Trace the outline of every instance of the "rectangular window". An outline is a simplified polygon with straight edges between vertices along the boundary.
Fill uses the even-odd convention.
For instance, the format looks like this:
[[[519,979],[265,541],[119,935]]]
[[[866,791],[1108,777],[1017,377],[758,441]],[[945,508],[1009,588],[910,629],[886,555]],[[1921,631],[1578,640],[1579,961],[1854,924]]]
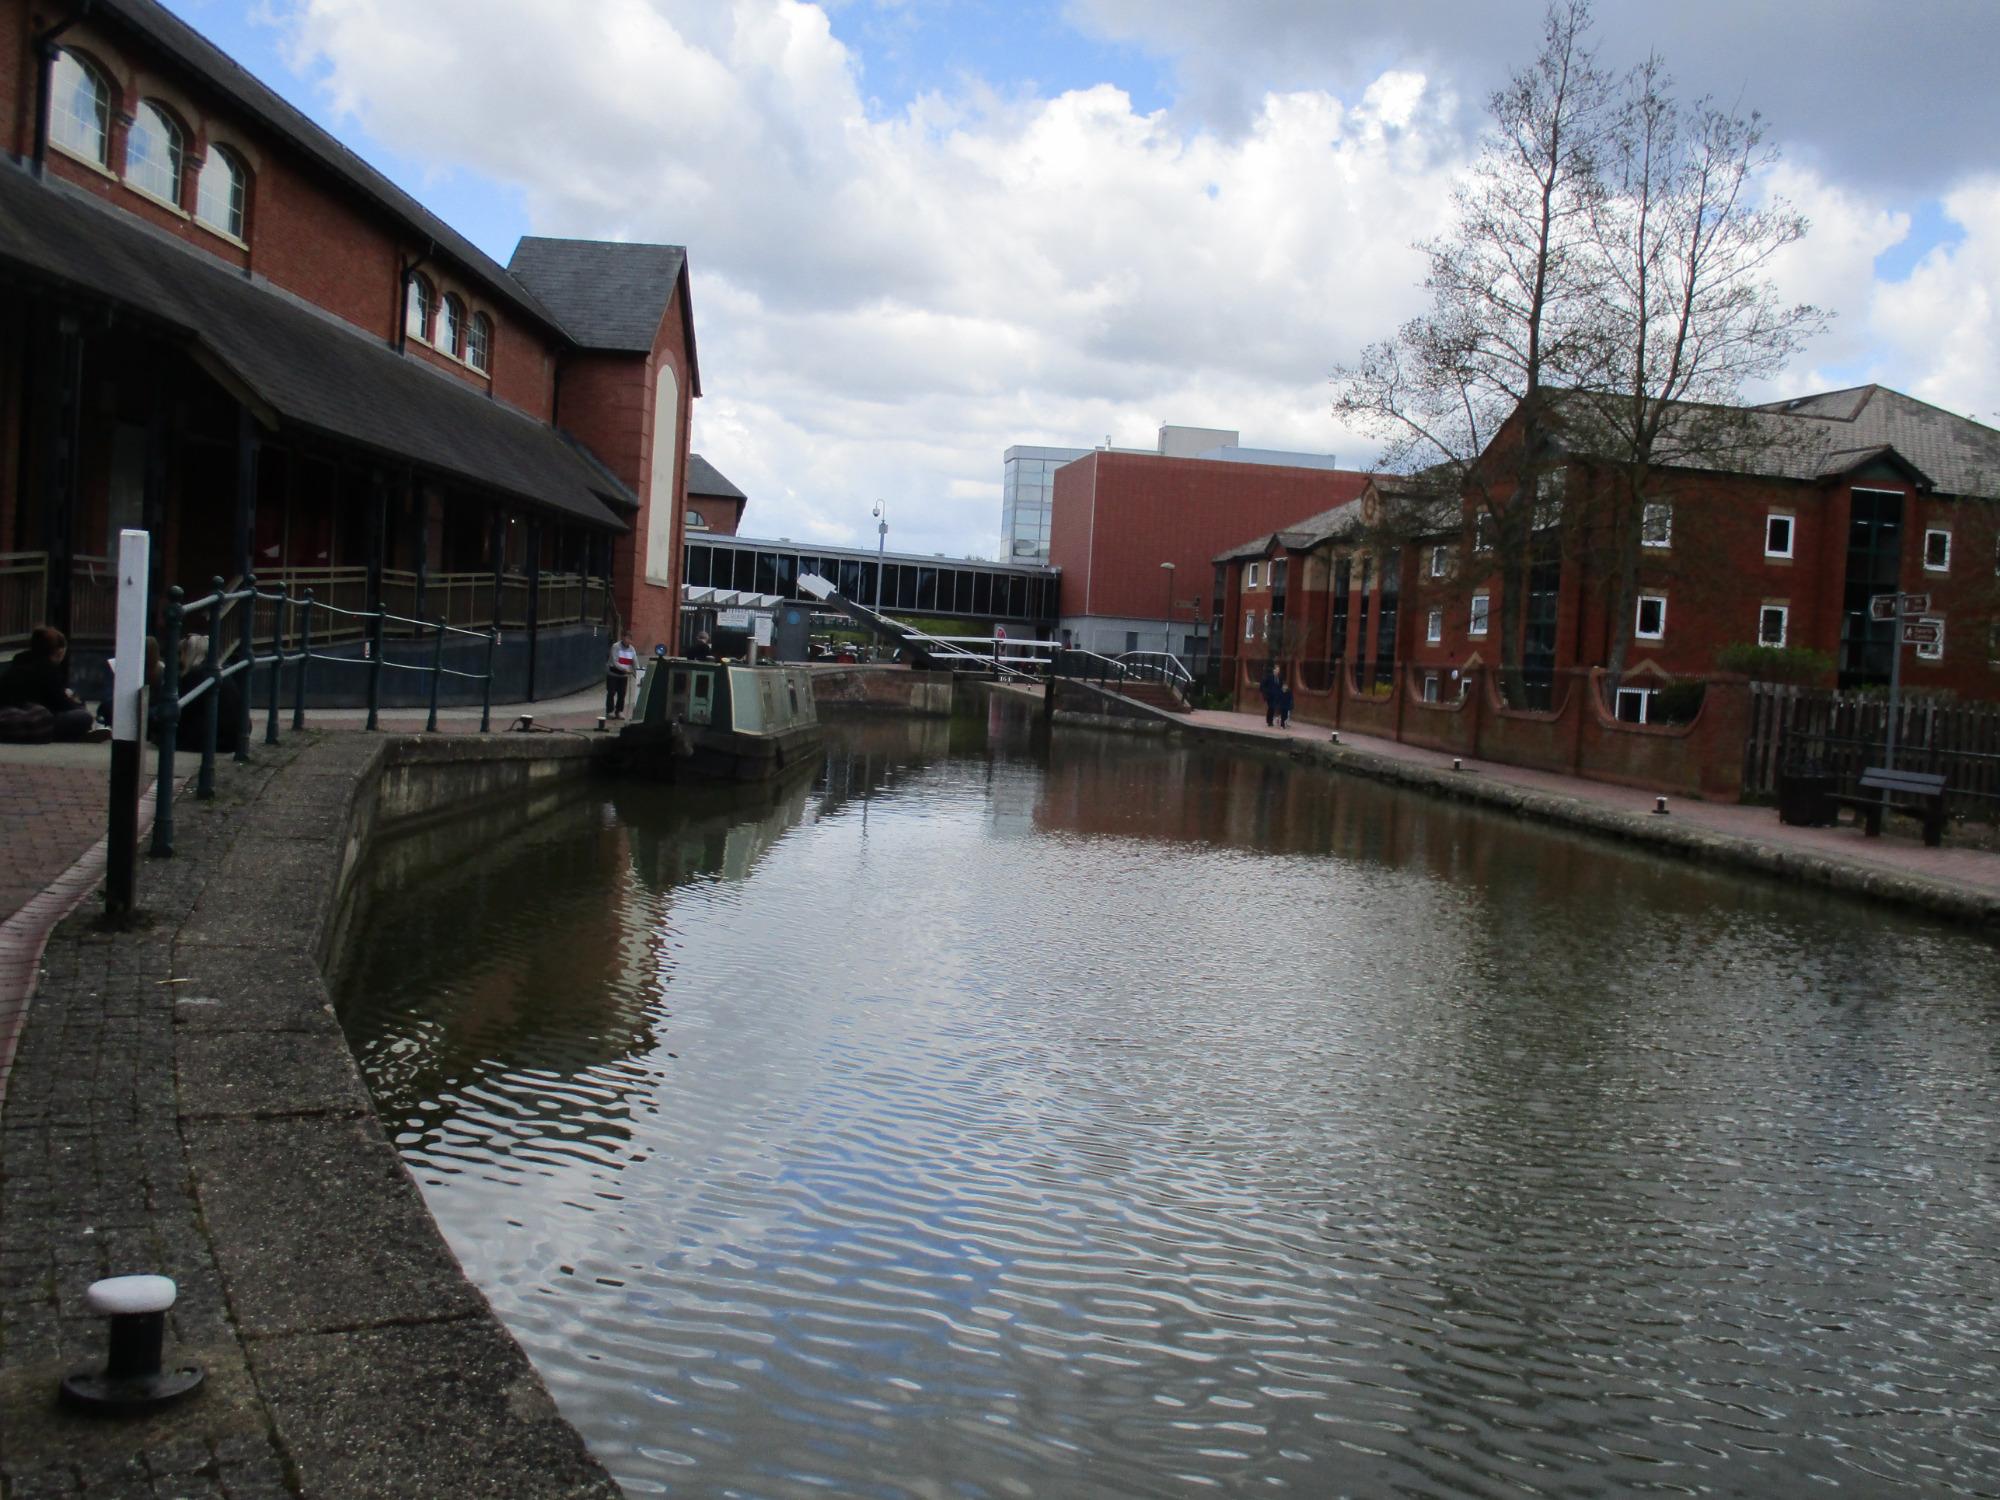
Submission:
[[[1448,566],[1448,548],[1439,544],[1431,549],[1429,572],[1431,579],[1441,579],[1447,576]]]
[[[1786,514],[1769,514],[1766,523],[1765,555],[1770,558],[1791,558],[1793,553],[1794,517]]]
[[[1667,548],[1671,545],[1672,507],[1670,502],[1654,501],[1645,503],[1642,514],[1641,541],[1643,546],[1651,548]]]
[[[1125,635],[1125,652],[1129,654],[1138,652],[1139,647],[1139,639],[1137,631],[1128,631]]]
[[[1244,588],[1249,589],[1259,588],[1261,565],[1253,562],[1245,565],[1244,574]]]
[[[1947,529],[1930,529],[1925,532],[1923,562],[1926,571],[1948,572],[1950,558],[1951,532]]]
[[[1483,637],[1487,635],[1490,615],[1490,597],[1486,594],[1482,593],[1472,596],[1468,632],[1470,636]]]
[[[1622,687],[1617,690],[1616,716],[1620,721],[1641,724],[1649,723],[1650,701],[1655,690],[1648,688],[1630,688]]]
[[[1922,623],[1934,626],[1936,630],[1935,641],[1929,644],[1920,643],[1914,648],[1917,659],[1929,661],[1942,661],[1944,654],[1944,620],[1940,617],[1922,617]]]
[[[1440,701],[1440,678],[1438,673],[1425,673],[1423,680],[1423,701],[1427,703],[1436,703]]]
[[[1989,626],[1988,656],[1989,666],[2000,668],[2000,622],[1995,622]]]
[[[1270,584],[1273,589],[1281,591],[1286,588],[1288,573],[1288,559],[1277,559],[1270,564]]]
[[[1761,607],[1759,618],[1758,643],[1763,646],[1782,647],[1786,645],[1788,632],[1788,607],[1783,605],[1766,605]]]
[[[1667,603],[1666,597],[1662,595],[1641,595],[1637,603],[1635,633],[1638,639],[1655,640],[1663,638]]]
[[[1434,607],[1429,610],[1428,617],[1426,639],[1428,643],[1438,643],[1442,641],[1443,619],[1443,611],[1441,607]]]
[[[1254,610],[1246,610],[1244,617],[1244,638],[1248,640],[1256,638],[1257,615]]]
[[[1490,531],[1491,516],[1486,512],[1482,511],[1475,516],[1474,527],[1474,547],[1476,551],[1483,552],[1490,551],[1492,546]]]

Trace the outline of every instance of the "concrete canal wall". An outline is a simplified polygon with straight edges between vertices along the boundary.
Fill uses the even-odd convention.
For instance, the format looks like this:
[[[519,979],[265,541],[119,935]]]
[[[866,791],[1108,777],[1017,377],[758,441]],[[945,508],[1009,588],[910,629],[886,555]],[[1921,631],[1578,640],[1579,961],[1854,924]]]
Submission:
[[[892,711],[931,717],[947,717],[952,713],[954,674],[947,672],[923,672],[890,665],[854,665],[814,668],[813,678],[815,702],[821,712],[866,711]]]

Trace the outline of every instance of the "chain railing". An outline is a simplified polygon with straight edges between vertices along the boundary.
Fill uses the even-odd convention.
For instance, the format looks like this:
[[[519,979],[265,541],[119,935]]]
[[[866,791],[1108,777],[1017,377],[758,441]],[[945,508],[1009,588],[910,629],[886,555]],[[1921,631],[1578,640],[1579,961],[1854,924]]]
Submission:
[[[217,576],[209,594],[188,602],[179,586],[171,587],[166,609],[158,715],[159,775],[151,854],[165,858],[173,853],[173,805],[181,722],[191,707],[198,711],[201,754],[195,796],[212,799],[225,684],[236,682],[233,725],[236,761],[248,762],[251,733],[253,674],[267,668],[265,744],[278,744],[283,671],[295,667],[291,730],[304,730],[309,663],[366,669],[367,731],[378,730],[382,675],[386,670],[428,674],[427,732],[437,732],[441,681],[448,676],[482,683],[480,732],[490,732],[497,630],[469,630],[389,613],[386,609],[356,610],[317,601],[311,588],[295,597],[281,584],[277,592],[259,591],[253,575],[232,590]],[[405,635],[430,636],[432,657],[427,665],[385,660],[383,646],[391,625]],[[468,673],[443,666],[447,635],[485,643],[485,671]],[[211,623],[201,661],[193,667],[190,686],[182,681],[181,650],[189,619],[203,614]],[[321,622],[321,643],[336,635],[366,640],[366,653],[358,658],[314,650],[315,618]],[[264,606],[269,650],[257,652],[258,606]],[[239,635],[229,648],[222,639],[232,618]]]

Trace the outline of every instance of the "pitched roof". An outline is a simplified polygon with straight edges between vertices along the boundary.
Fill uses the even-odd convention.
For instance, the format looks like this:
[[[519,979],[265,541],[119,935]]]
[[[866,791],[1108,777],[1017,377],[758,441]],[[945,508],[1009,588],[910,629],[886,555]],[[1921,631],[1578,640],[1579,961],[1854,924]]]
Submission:
[[[79,190],[0,164],[0,275],[89,295],[165,329],[214,371],[283,420],[607,528],[624,529],[605,503],[636,504],[634,496],[553,428],[365,335],[347,323],[243,274]]]
[[[691,495],[696,494],[747,501],[747,496],[699,454],[689,453],[686,477],[686,492]]]
[[[589,349],[637,353],[649,353],[673,294],[680,287],[691,362],[693,350],[693,328],[686,293],[686,252],[682,246],[534,237],[521,238],[510,260],[508,271],[554,310],[577,343]]]
[[[1214,556],[1212,561],[1218,563],[1263,558],[1276,544],[1292,551],[1303,551],[1322,542],[1352,533],[1361,523],[1361,500],[1357,498],[1311,516],[1278,531],[1267,533]]]
[[[1813,424],[1825,432],[1823,456],[1890,447],[1945,494],[2000,499],[2000,431],[1880,385],[1870,385],[1774,402],[1756,409]],[[1853,465],[1848,462],[1820,472],[1840,472]]]
[[[564,331],[556,315],[483,251],[307,117],[206,38],[154,0],[99,0],[87,14],[91,24],[106,21],[135,33],[230,99],[239,110],[374,204],[405,223],[415,236],[426,240],[497,295],[559,334]]]

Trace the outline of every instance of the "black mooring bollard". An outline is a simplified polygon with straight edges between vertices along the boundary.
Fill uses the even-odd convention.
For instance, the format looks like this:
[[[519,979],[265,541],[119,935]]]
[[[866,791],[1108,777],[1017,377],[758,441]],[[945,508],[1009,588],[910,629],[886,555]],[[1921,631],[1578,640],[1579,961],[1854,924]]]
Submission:
[[[140,1415],[190,1394],[202,1384],[205,1371],[192,1364],[168,1371],[161,1368],[166,1316],[178,1293],[173,1280],[161,1275],[129,1275],[93,1282],[86,1294],[86,1307],[111,1319],[107,1360],[104,1370],[72,1373],[61,1382],[61,1395],[69,1403],[109,1415]]]

